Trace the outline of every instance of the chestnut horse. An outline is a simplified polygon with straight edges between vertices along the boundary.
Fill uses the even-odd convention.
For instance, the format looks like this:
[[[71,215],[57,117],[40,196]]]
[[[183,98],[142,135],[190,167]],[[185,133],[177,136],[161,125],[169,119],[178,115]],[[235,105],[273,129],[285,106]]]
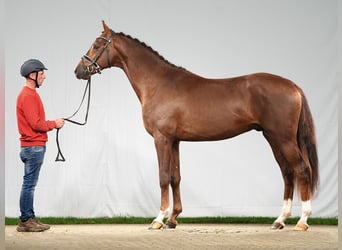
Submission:
[[[266,73],[258,73],[238,77],[222,79],[206,79],[174,65],[169,62],[145,44],[136,39],[122,33],[115,33],[103,22],[104,31],[93,43],[87,53],[82,58],[75,70],[76,78],[81,79],[89,79],[92,74],[99,73],[105,68],[118,67],[125,72],[141,104],[144,125],[147,131],[154,139],[158,158],[161,195],[160,213],[150,225],[150,229],[175,228],[177,224],[176,220],[182,209],[180,190],[180,170],[179,147],[180,141],[210,141],[230,138],[253,129],[262,132],[272,149],[275,158],[280,167],[284,182],[283,208],[280,215],[272,225],[271,229],[281,229],[285,226],[284,222],[291,214],[294,189],[298,188],[302,202],[302,214],[294,230],[308,230],[307,218],[311,215],[311,201],[318,185],[318,161],[313,120],[307,101],[302,90],[292,82],[279,76]],[[169,216],[169,186],[171,186],[173,197],[173,209]],[[168,217],[165,225],[163,220]]]

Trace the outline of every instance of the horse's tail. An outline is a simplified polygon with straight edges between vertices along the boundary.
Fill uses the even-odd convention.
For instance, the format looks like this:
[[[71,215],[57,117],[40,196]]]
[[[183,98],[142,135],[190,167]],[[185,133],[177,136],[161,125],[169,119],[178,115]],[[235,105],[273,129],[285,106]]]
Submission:
[[[314,124],[311,112],[306,98],[303,92],[301,90],[302,101],[302,105],[301,110],[298,127],[297,138],[298,145],[300,149],[301,154],[310,172],[310,184],[311,198],[317,190],[319,179],[318,160],[316,142],[315,131]]]

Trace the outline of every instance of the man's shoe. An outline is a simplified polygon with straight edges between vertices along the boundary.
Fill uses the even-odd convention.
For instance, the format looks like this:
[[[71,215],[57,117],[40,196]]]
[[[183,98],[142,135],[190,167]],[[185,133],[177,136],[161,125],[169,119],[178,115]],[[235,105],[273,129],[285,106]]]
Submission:
[[[41,232],[45,230],[41,225],[37,224],[33,218],[29,218],[28,220],[24,222],[20,221],[17,227],[17,231],[20,232]]]
[[[50,225],[46,224],[43,223],[38,220],[39,219],[34,218],[33,220],[39,225],[43,228],[45,229],[43,230],[49,230],[50,229]]]

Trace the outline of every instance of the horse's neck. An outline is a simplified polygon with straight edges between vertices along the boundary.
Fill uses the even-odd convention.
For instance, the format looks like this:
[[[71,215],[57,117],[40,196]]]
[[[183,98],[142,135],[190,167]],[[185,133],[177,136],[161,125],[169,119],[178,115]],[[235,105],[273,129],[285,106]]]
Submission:
[[[148,99],[150,94],[152,94],[158,83],[158,75],[163,67],[167,67],[166,63],[161,60],[160,58],[147,48],[135,41],[127,37],[122,36],[116,44],[116,48],[120,54],[120,62],[119,67],[123,69],[128,78],[140,101],[143,105],[144,100]],[[161,65],[160,69],[157,65]]]

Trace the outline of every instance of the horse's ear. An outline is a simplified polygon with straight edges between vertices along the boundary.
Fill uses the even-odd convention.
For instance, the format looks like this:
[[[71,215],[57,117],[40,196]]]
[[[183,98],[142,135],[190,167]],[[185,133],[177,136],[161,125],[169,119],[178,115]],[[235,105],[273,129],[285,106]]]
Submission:
[[[105,32],[110,30],[108,26],[105,24],[104,20],[102,20],[103,28]]]

